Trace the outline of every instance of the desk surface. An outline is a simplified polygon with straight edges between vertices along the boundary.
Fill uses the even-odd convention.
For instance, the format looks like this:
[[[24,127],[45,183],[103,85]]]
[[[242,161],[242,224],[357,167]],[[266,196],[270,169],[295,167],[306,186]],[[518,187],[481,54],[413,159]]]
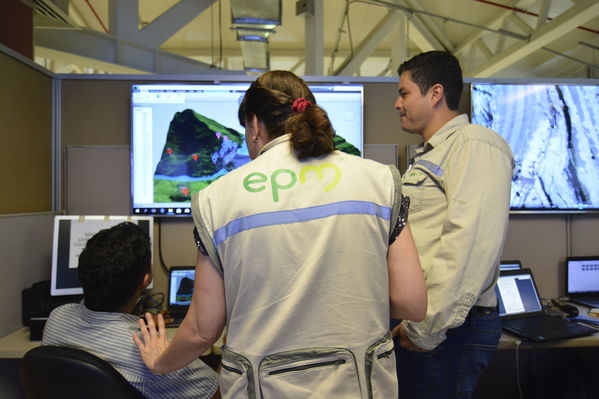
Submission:
[[[28,327],[24,327],[0,339],[0,359],[15,359],[22,358],[27,351],[41,345],[41,341],[30,341],[30,331]],[[221,336],[217,342],[213,345],[212,349],[207,351],[204,355],[212,353],[220,354],[220,348],[223,343],[223,336]],[[170,339],[174,336],[177,329],[175,328],[166,328],[168,338]]]
[[[29,338],[29,327],[24,327],[0,339],[0,359],[17,358],[22,358],[27,351],[41,344],[41,341],[31,341]],[[536,343],[528,341],[522,341],[520,349],[535,348],[563,348],[586,347],[599,347],[599,333],[596,333],[590,336],[572,339],[550,341],[542,343]],[[518,338],[508,333],[503,333],[500,339],[498,346],[498,350],[505,350],[514,349]],[[213,353],[221,355],[220,349],[223,344],[224,333],[213,346],[206,354]],[[172,338],[177,330],[176,328],[167,328],[167,337]]]

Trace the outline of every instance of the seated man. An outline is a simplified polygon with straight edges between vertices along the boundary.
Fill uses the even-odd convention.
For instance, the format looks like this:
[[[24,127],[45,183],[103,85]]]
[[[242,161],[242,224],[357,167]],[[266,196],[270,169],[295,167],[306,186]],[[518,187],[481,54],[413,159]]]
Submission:
[[[218,376],[213,370],[199,359],[180,370],[164,375],[155,375],[145,366],[131,337],[132,332],[138,331],[138,317],[131,314],[140,296],[151,280],[150,238],[134,223],[126,222],[98,232],[88,241],[79,258],[78,273],[84,292],[83,301],[78,304],[68,304],[55,309],[51,314],[45,326],[42,341],[43,345],[69,346],[85,350],[107,361],[147,398],[211,398],[218,389]]]

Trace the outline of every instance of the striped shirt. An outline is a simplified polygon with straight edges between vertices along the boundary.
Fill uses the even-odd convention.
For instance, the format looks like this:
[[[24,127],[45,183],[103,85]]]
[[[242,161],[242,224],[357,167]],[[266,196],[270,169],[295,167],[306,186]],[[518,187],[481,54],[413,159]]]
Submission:
[[[218,386],[218,375],[208,366],[200,360],[196,360],[184,368],[165,375],[155,375],[145,365],[141,359],[138,349],[132,338],[132,332],[138,332],[137,316],[118,312],[112,313],[91,311],[82,304],[68,304],[55,309],[50,315],[44,329],[42,344],[47,345],[67,346],[82,349],[104,359],[123,375],[132,385],[148,398],[211,398]]]

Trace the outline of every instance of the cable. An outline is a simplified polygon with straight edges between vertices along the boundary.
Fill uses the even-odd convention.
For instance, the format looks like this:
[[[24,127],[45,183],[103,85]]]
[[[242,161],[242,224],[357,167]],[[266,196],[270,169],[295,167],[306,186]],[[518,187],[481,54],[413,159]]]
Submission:
[[[162,306],[164,302],[165,298],[165,294],[162,292],[157,292],[152,294],[142,294],[139,299],[133,311],[133,314],[138,315],[142,315],[146,312],[153,310],[157,310],[158,311],[162,310]]]
[[[349,24],[349,20],[348,16],[349,8],[349,0],[346,0],[346,4],[344,12],[342,18],[337,34],[336,42],[331,54],[331,61],[329,67],[329,75],[332,75],[334,72],[334,64],[336,55],[338,51],[342,33],[345,33],[343,29],[343,24],[344,26],[346,20],[348,20],[348,26]]]
[[[521,385],[520,377],[519,358],[519,348],[522,342],[521,340],[517,340],[513,343],[515,343],[516,366],[516,373],[517,385],[519,393],[519,399],[523,399],[523,395]]]
[[[163,256],[162,247],[161,228],[161,224],[160,219],[156,219],[158,220],[157,226],[158,224],[158,253],[161,267],[167,276],[169,271],[164,261]]]

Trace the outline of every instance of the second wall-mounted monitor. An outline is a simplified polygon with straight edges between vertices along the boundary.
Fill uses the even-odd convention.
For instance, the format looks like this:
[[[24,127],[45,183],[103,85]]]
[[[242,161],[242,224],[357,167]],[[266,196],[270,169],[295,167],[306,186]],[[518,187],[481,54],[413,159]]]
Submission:
[[[132,196],[132,213],[136,215],[189,216],[191,196],[230,171],[250,161],[244,135],[245,130],[238,122],[238,106],[250,83],[220,84],[141,84],[132,86],[131,192]],[[336,143],[338,149],[358,155],[363,153],[363,86],[358,84],[319,83],[310,86],[318,103],[327,113],[337,134]]]
[[[515,168],[512,182],[511,201],[511,211],[524,213],[545,212],[566,213],[599,211],[599,84],[507,83],[472,83],[471,99],[472,122],[486,126],[497,132],[507,140],[514,154]]]

